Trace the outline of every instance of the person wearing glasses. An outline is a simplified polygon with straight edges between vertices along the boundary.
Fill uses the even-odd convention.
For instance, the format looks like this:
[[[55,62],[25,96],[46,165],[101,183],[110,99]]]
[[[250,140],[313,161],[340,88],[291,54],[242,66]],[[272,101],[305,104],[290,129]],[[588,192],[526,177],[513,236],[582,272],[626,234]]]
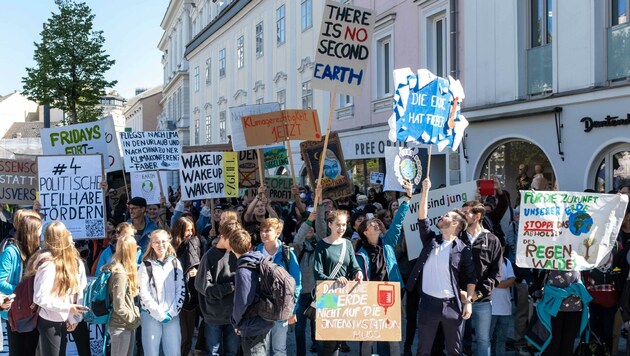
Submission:
[[[399,269],[394,250],[401,235],[403,223],[403,219],[409,208],[413,187],[411,182],[406,181],[403,185],[405,192],[403,202],[399,207],[395,216],[388,230],[380,219],[374,218],[364,220],[358,227],[359,240],[355,248],[357,261],[362,270],[365,280],[399,282],[402,289],[403,285],[402,277]],[[387,343],[378,343],[378,354],[388,354],[386,349],[388,346],[390,355],[400,355],[400,346],[399,342],[391,342]],[[368,356],[373,354],[372,350],[373,342],[362,342],[361,349],[361,356]]]
[[[130,218],[127,222],[131,223],[136,230],[136,239],[137,243],[140,247],[143,254],[146,252],[149,244],[149,235],[154,231],[158,229],[152,219],[145,215],[147,204],[146,200],[141,197],[134,197],[127,203]]]
[[[148,355],[159,355],[161,344],[165,355],[181,356],[181,334],[179,316],[185,298],[184,277],[182,266],[176,257],[176,253],[171,243],[171,236],[167,231],[160,229],[151,233],[150,242],[143,257],[143,261],[139,269],[139,293],[141,305],[141,336],[144,353]]]

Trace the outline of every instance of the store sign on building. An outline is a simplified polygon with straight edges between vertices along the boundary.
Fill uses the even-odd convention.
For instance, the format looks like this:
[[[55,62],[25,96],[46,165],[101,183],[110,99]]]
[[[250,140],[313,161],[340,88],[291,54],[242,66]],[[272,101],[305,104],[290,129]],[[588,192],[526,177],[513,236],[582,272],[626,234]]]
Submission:
[[[407,143],[397,142],[392,142],[388,140],[371,140],[373,141],[359,142],[355,143],[354,147],[355,155],[360,156],[380,157],[384,157],[385,151],[385,147],[407,147]]]
[[[595,121],[590,117],[584,117],[579,121],[584,124],[584,132],[590,132],[593,128],[608,127],[618,126],[625,125],[630,125],[630,113],[628,113],[625,119],[621,119],[617,116],[612,116],[608,115],[602,120]]]

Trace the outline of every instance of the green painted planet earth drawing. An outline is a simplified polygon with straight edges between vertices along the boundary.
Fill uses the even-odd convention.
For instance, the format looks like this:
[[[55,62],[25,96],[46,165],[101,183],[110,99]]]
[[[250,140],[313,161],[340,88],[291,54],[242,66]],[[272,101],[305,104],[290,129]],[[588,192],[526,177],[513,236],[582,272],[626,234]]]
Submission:
[[[569,230],[573,235],[578,236],[584,233],[589,233],[593,225],[593,220],[591,216],[587,213],[582,211],[570,215],[569,220]]]
[[[317,298],[316,304],[316,308],[319,309],[333,309],[338,308],[338,296],[330,293],[326,293],[321,296],[322,297]]]
[[[416,176],[417,172],[417,168],[415,162],[409,158],[406,158],[401,162],[400,167],[400,171],[403,178],[403,179],[412,181]]]

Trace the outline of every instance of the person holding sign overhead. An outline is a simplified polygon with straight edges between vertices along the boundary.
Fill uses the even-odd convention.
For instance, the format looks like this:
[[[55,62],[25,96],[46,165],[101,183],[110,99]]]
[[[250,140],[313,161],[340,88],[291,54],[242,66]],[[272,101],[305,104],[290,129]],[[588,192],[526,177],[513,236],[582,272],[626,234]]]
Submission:
[[[431,186],[430,178],[425,178],[418,209],[418,218],[420,235],[423,247],[407,283],[407,290],[417,290],[421,297],[419,308],[418,336],[419,342],[416,356],[431,356],[431,351],[436,333],[440,325],[444,333],[447,355],[460,355],[462,351],[462,323],[471,317],[472,311],[472,296],[475,290],[476,279],[471,250],[458,236],[467,226],[465,215],[458,209],[448,212],[439,219],[437,225],[441,234],[435,234],[430,228],[430,222],[427,215],[428,205],[428,192]],[[460,294],[465,297],[464,301],[459,300]]]
[[[276,212],[269,204],[269,202],[266,196],[266,187],[263,183],[258,189],[258,194],[249,204],[243,216],[243,227],[250,233],[252,246],[256,246],[262,242],[260,236],[260,224],[267,218],[278,218],[278,214]]]
[[[409,208],[409,204],[414,186],[409,181],[405,181],[403,188],[405,189],[404,200],[398,209],[395,217],[390,226],[389,230],[386,230],[382,221],[377,218],[365,219],[358,227],[359,240],[356,246],[356,255],[357,261],[361,267],[366,280],[379,281],[387,281],[398,282],[403,285],[402,277],[398,266],[394,249],[398,243],[402,231],[403,219]],[[373,342],[367,342],[363,341],[361,347],[361,356],[372,356],[372,346]],[[400,355],[400,346],[399,342],[389,342],[389,355]],[[378,354],[386,354],[385,350],[381,350],[386,344],[378,343]]]

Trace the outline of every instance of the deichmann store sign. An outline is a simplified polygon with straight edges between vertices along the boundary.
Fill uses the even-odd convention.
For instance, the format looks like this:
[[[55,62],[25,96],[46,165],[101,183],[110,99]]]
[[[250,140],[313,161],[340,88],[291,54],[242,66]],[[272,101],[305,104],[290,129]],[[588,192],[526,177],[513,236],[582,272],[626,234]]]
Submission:
[[[603,120],[596,121],[589,117],[584,117],[579,121],[584,124],[584,132],[590,132],[594,128],[606,127],[626,125],[630,125],[630,113],[628,113],[625,119],[621,119],[617,116],[606,115]]]

